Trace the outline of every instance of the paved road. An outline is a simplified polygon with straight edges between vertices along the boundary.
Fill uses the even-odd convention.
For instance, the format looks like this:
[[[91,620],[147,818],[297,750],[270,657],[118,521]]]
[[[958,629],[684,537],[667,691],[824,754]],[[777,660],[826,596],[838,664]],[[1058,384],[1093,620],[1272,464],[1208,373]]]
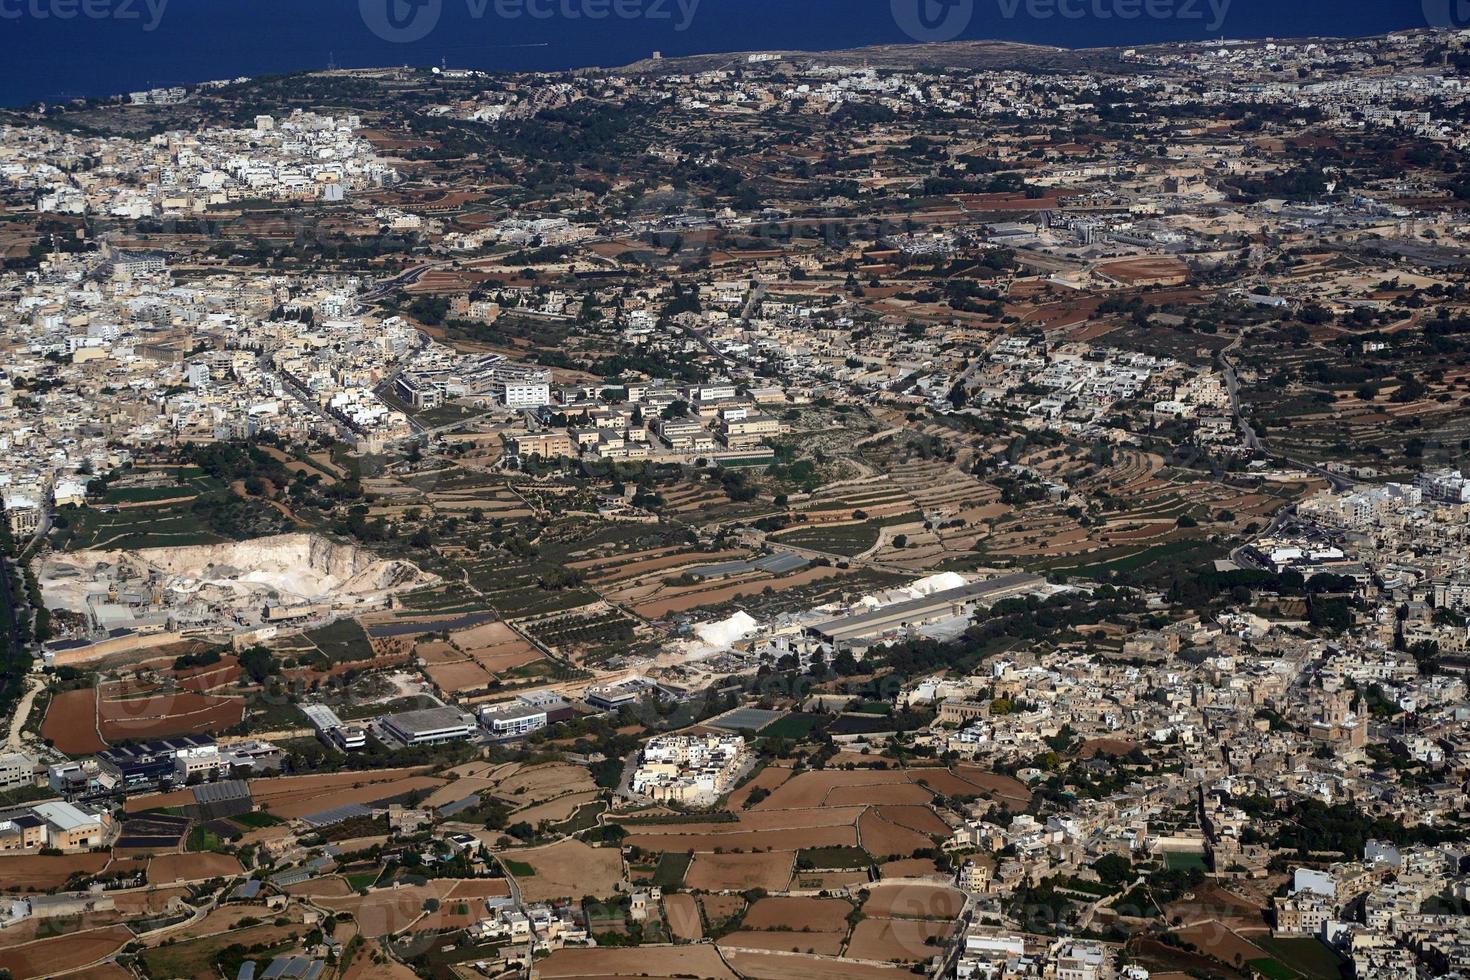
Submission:
[[[1264,446],[1259,437],[1242,412],[1239,394],[1239,382],[1235,366],[1228,355],[1244,341],[1244,334],[1240,334],[1231,345],[1221,351],[1220,358],[1224,371],[1224,376],[1235,422],[1243,436],[1244,444],[1248,449],[1261,452],[1275,461],[1320,477],[1327,480],[1333,489],[1340,491],[1353,488],[1358,482],[1339,473],[1334,473],[1314,464],[1275,453]]]
[[[354,440],[356,435],[342,420],[325,411],[312,396],[284,373],[276,370],[268,358],[263,355],[258,359],[258,367],[264,372],[277,379],[285,392],[322,420],[331,425],[337,436],[344,441],[350,442]]]
[[[1243,568],[1255,568],[1259,567],[1258,563],[1246,557],[1243,553],[1254,541],[1275,536],[1279,531],[1283,524],[1295,517],[1296,510],[1295,505],[1290,505],[1277,512],[1267,527],[1249,541],[1242,544],[1233,549],[1230,554],[1230,560]]]

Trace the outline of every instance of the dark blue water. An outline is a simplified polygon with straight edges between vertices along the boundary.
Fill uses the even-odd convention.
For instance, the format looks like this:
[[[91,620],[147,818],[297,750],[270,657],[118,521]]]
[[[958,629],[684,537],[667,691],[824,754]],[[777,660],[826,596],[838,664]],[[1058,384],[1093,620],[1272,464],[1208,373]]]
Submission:
[[[238,76],[309,69],[407,64],[472,67],[490,70],[547,70],[628,63],[660,50],[666,55],[777,48],[824,49],[921,39],[988,38],[1079,47],[1222,37],[1358,36],[1426,25],[1461,0],[0,0],[0,104],[12,105]]]

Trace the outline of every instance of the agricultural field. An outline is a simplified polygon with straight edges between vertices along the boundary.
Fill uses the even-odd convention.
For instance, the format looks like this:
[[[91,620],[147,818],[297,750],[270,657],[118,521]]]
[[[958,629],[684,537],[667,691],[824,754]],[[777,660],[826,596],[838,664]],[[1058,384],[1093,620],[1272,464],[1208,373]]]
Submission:
[[[791,879],[795,857],[794,851],[740,854],[718,854],[711,852],[697,853],[685,878],[685,885],[690,888],[711,891],[746,891],[759,888],[768,891],[784,891]]]
[[[49,890],[60,888],[75,874],[91,875],[103,871],[110,864],[110,856],[105,853],[90,852],[86,853],[65,855],[9,854],[0,855],[0,878],[7,888],[13,886],[19,889]]]
[[[662,900],[663,912],[671,933],[675,939],[687,942],[695,942],[703,938],[704,934],[698,904],[693,896],[686,894],[665,894]]]
[[[1340,331],[1310,331],[1306,337],[1290,331],[1257,328],[1241,351],[1241,364],[1248,383],[1243,395],[1250,416],[1264,443],[1274,450],[1320,464],[1331,461],[1370,467],[1387,474],[1412,472],[1424,465],[1457,465],[1470,456],[1463,439],[1470,421],[1470,375],[1461,358],[1440,347],[1423,327],[1383,332],[1383,350],[1363,351],[1360,339]]]
[[[541,976],[549,978],[600,977],[683,977],[698,980],[738,980],[736,974],[726,967],[712,945],[690,945],[640,949],[562,948],[537,964]]]
[[[109,485],[99,502],[70,512],[56,521],[52,541],[65,550],[121,550],[213,544],[280,533],[295,528],[295,523],[261,500],[247,499],[220,480],[190,465],[139,469],[125,481]]]
[[[265,777],[250,781],[251,794],[258,807],[274,816],[289,819],[320,812],[331,807],[355,803],[369,803],[386,800],[416,791],[432,791],[444,785],[444,780],[424,775],[425,770],[402,769],[359,772],[344,772],[330,775]]]
[[[594,848],[572,838],[541,848],[512,850],[506,854],[508,869],[519,885],[522,895],[529,901],[544,901],[560,898],[578,898],[586,896],[605,898],[613,896],[624,875],[622,857],[617,848]]]
[[[126,927],[114,926],[0,948],[0,969],[5,969],[17,980],[26,980],[78,969],[97,962],[117,952],[134,937]]]

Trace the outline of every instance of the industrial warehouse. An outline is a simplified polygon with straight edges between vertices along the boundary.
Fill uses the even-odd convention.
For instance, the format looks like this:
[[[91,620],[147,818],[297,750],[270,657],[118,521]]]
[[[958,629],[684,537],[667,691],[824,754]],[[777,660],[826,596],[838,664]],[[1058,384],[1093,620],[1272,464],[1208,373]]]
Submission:
[[[875,644],[890,634],[951,618],[969,618],[977,608],[991,605],[1004,599],[1026,594],[1047,588],[1043,578],[1027,574],[1012,574],[939,591],[921,597],[888,604],[868,612],[836,618],[814,624],[807,628],[808,635],[832,645],[834,649],[860,650]]]

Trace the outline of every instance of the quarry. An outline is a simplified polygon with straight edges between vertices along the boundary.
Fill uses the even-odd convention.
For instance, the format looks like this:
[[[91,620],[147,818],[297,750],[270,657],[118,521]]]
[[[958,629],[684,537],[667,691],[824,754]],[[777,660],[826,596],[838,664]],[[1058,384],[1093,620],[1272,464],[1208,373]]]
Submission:
[[[438,583],[439,579],[407,561],[383,559],[350,544],[336,542],[319,534],[297,533],[224,544],[121,551],[84,551],[46,556],[36,570],[47,608],[72,612],[85,618],[95,640],[133,633],[171,633],[232,635],[278,624],[309,627],[343,615],[388,607],[394,594]]]

